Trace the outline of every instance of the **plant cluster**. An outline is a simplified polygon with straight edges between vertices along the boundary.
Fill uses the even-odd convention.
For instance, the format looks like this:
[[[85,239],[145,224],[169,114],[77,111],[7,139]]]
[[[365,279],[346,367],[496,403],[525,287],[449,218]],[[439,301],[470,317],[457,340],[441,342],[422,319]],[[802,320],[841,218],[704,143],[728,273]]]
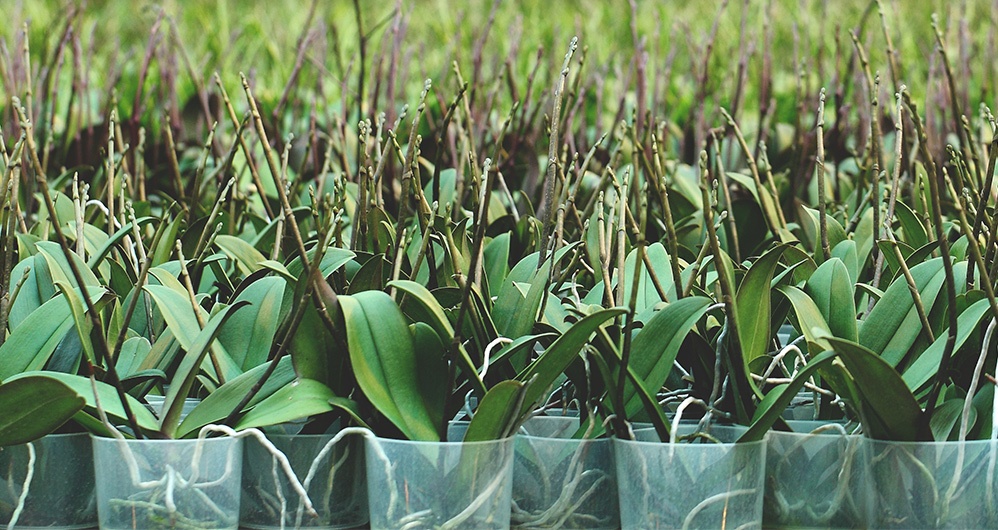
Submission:
[[[744,425],[739,442],[759,441],[772,429],[787,430],[782,413],[803,391],[811,395],[815,419],[840,420],[870,438],[901,441],[994,439],[998,430],[994,391],[998,217],[995,208],[998,125],[986,102],[995,95],[995,26],[977,27],[987,6],[964,2],[940,19],[908,4],[876,1],[814,6],[805,32],[774,17],[782,3],[719,5],[704,20],[669,20],[670,13],[634,1],[605,35],[581,21],[578,39],[533,29],[501,1],[483,7],[481,31],[462,25],[453,45],[428,53],[433,24],[421,10],[400,2],[385,14],[361,4],[325,8],[315,1],[294,16],[301,33],[272,35],[254,8],[233,17],[245,26],[196,38],[183,9],[148,8],[139,36],[117,35],[134,46],[110,51],[90,19],[103,8],[74,3],[41,34],[34,21],[9,25],[0,35],[0,118],[0,446],[25,443],[61,429],[121,438],[190,438],[298,423],[302,435],[362,426],[382,438],[447,441],[450,419],[468,418],[465,442],[505,439],[538,414],[571,409],[585,420],[576,436],[634,438],[633,423],[647,422],[660,440],[708,442],[711,422]],[[291,52],[291,64],[260,57],[276,42]],[[48,17],[46,9],[28,4],[14,13]],[[700,420],[692,434],[680,427],[683,418]],[[183,415],[188,397],[202,401]],[[611,8],[594,6],[597,21]],[[160,394],[162,409],[146,406]]]

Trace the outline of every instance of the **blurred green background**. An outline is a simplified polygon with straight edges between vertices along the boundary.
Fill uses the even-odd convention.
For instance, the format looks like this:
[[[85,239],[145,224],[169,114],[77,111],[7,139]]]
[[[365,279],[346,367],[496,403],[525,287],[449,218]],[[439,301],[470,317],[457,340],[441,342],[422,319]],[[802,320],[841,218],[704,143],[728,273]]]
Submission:
[[[873,70],[887,78],[887,53],[877,6],[865,0],[818,1],[794,0],[709,2],[639,1],[633,6],[625,1],[468,1],[424,0],[393,3],[363,0],[307,1],[168,0],[156,3],[115,0],[0,0],[6,21],[0,28],[2,71],[0,98],[25,94],[21,31],[27,23],[33,75],[38,77],[62,60],[57,88],[71,85],[72,42],[89,76],[89,97],[103,101],[113,80],[122,111],[129,112],[158,14],[165,15],[153,39],[155,50],[145,87],[174,83],[181,104],[195,92],[184,56],[200,82],[211,88],[213,72],[219,72],[230,90],[237,88],[239,71],[253,78],[257,94],[266,107],[276,104],[296,67],[300,39],[306,38],[296,95],[330,105],[339,101],[344,88],[355,91],[359,67],[358,27],[355,7],[359,7],[363,28],[368,37],[365,66],[367,87],[394,77],[395,106],[415,101],[426,77],[453,92],[459,86],[451,63],[458,64],[465,79],[472,78],[478,44],[483,41],[480,77],[490,87],[509,71],[522,89],[539,54],[545,67],[536,83],[551,83],[572,35],[579,35],[588,74],[600,77],[604,92],[635,91],[634,56],[637,41],[647,56],[646,86],[666,94],[656,112],[664,116],[684,115],[698,96],[695,91],[706,40],[716,20],[717,35],[710,61],[706,98],[718,104],[730,104],[736,90],[740,50],[749,49],[742,109],[747,113],[757,108],[765,48],[771,50],[773,90],[780,121],[792,120],[798,72],[804,72],[804,92],[815,95],[822,85],[833,91],[855,50],[848,33],[859,28]],[[942,77],[930,16],[937,12],[950,57],[970,99],[994,99],[996,2],[987,1],[894,1],[883,2],[886,21],[902,62],[899,77],[920,101]],[[155,89],[144,92],[150,108],[159,102]],[[71,38],[66,34],[67,17],[76,12]],[[486,40],[480,41],[491,14],[495,18]],[[389,76],[393,55],[398,57],[395,75]],[[68,43],[63,54],[57,53],[63,40]]]

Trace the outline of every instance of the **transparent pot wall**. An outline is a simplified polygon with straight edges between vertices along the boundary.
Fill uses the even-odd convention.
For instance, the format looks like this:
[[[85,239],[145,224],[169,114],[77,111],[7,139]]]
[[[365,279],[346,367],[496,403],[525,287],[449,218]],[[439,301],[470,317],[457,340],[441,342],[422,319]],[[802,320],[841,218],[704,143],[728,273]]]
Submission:
[[[610,529],[619,527],[619,519],[615,469],[612,448],[612,441],[608,438],[582,440],[571,438],[579,429],[579,418],[561,417],[537,417],[528,421],[516,438],[512,496],[513,500],[512,523],[514,527],[532,528],[543,527]]]
[[[864,440],[869,462],[872,501],[869,507],[871,527],[916,529],[943,528],[998,528],[998,489],[996,483],[998,465],[998,443],[990,441],[950,442],[891,442],[872,440]]]
[[[791,426],[803,432],[770,432],[767,437],[766,472],[766,488],[764,506],[764,520],[767,527],[780,528],[812,527],[817,528],[866,528],[866,504],[868,500],[864,456],[861,449],[862,437],[855,435],[847,435],[841,425],[816,425]]]
[[[370,520],[371,528],[471,528],[487,530],[509,528],[512,476],[513,438],[489,442],[413,442],[369,437],[365,442]]]
[[[740,529],[761,528],[764,473],[765,467],[765,442],[741,443],[661,443],[653,429],[635,432],[636,441],[614,439],[620,507],[621,526],[625,529],[658,529],[675,528],[698,529]],[[739,431],[715,428],[710,434],[724,442],[736,439]]]
[[[242,460],[242,440],[223,437],[204,440],[133,440],[121,441],[109,438],[93,438],[94,459],[96,471],[98,508],[101,529],[128,529],[193,528],[236,529],[238,525]]]
[[[47,436],[28,444],[0,448],[0,528],[8,528],[23,495],[24,501],[14,524],[14,528],[53,528],[72,529],[97,527],[93,457],[89,434],[60,434]],[[30,470],[31,480],[25,484]]]
[[[363,525],[368,519],[365,479],[364,440],[359,436],[346,436],[332,446],[327,445],[334,437],[330,435],[268,435],[268,439],[286,455],[298,479],[305,485],[318,517],[311,517],[304,513],[304,507],[283,473],[275,469],[274,458],[256,439],[246,439],[243,465],[242,492],[240,525],[247,528],[353,528]]]

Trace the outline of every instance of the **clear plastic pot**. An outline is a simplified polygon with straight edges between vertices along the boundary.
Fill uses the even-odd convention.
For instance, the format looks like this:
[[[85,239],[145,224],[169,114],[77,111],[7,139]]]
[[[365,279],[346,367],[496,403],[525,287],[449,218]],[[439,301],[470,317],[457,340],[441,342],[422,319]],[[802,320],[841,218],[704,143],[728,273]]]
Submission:
[[[527,421],[516,438],[512,490],[513,508],[511,517],[513,526],[603,529],[619,528],[619,516],[615,468],[610,438],[590,439],[577,439],[572,437],[579,429],[579,417],[537,417]]]
[[[51,434],[28,444],[0,448],[0,528],[7,528],[16,514],[15,528],[42,528],[81,529],[97,527],[93,455],[89,433],[72,434]]]
[[[366,438],[366,452],[370,525],[373,529],[394,528],[472,528],[486,530],[509,529],[514,438],[483,442],[417,442],[370,437]]]
[[[866,528],[866,506],[868,498],[862,436],[847,434],[841,424],[818,422],[789,422],[796,432],[770,431],[767,436],[766,475],[766,488],[764,506],[764,521],[767,527],[776,528]]]
[[[660,529],[671,528],[702,529],[737,528],[742,529],[761,528],[766,442],[733,443],[744,429],[715,427],[709,433],[722,443],[662,443],[654,430],[640,430],[635,432],[636,441],[613,439],[616,460],[621,522],[622,529]],[[692,429],[687,427],[678,434],[688,433]]]
[[[97,501],[101,529],[131,529],[188,528],[236,529],[238,525],[242,460],[242,439],[226,437],[199,440],[122,440],[94,437],[92,441],[97,484]]]
[[[165,396],[159,395],[147,395],[145,398],[148,404],[147,408],[158,417],[162,417],[163,411],[165,404]],[[180,421],[186,418],[195,407],[199,405],[202,401],[200,398],[185,398],[184,403],[181,410]]]
[[[865,439],[864,443],[869,464],[871,501],[868,507],[871,527],[916,529],[921,528],[998,528],[998,449],[998,442],[989,441],[945,442],[896,442]]]
[[[273,456],[255,439],[245,441],[242,480],[242,494],[240,523],[242,527],[263,529],[280,528],[353,528],[364,525],[368,519],[365,478],[364,442],[360,436],[346,436],[331,447],[326,447],[335,435],[267,435],[274,446],[286,455],[297,477],[303,484],[307,481],[306,490],[319,517],[311,517],[304,513],[304,507],[283,473],[276,469]]]

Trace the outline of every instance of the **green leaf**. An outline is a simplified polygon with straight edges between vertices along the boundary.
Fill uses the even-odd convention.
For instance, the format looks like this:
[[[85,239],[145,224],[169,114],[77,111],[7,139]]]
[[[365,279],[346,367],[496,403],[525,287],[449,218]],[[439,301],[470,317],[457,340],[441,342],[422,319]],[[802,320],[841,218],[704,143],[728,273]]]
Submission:
[[[510,268],[508,263],[510,250],[510,232],[505,232],[492,239],[485,246],[483,250],[483,258],[485,275],[491,290],[498,290],[503,283],[510,272]]]
[[[394,287],[409,296],[404,300],[416,302],[428,317],[427,323],[437,334],[444,343],[447,348],[453,340],[455,333],[451,323],[440,304],[428,289],[416,282],[405,280],[390,281],[387,287]],[[483,396],[486,392],[486,388],[479,375],[475,366],[463,344],[458,344],[458,360],[464,373],[472,383],[475,389]]]
[[[339,297],[347,338],[350,357],[358,384],[371,403],[410,440],[439,441],[443,426],[433,421],[440,414],[429,411],[430,403],[439,401],[437,397],[422,395],[419,381],[420,371],[428,368],[419,365],[414,349],[413,339],[401,311],[392,299],[383,291],[366,291],[353,295],[344,295]],[[439,392],[446,395],[448,388],[440,388]]]
[[[144,287],[158,307],[168,328],[184,350],[191,351],[202,332],[202,330],[186,291],[178,291],[176,287],[149,284]],[[238,376],[241,372],[226,350],[223,344],[214,341],[210,346],[215,356],[219,359],[225,381]],[[197,310],[201,315],[202,321],[208,321],[209,315],[198,305]],[[170,279],[165,281],[170,284]]]
[[[916,441],[918,423],[922,411],[914,397],[899,374],[882,358],[862,345],[849,341],[833,337],[823,337],[841,357],[860,395],[861,418],[866,434],[874,438],[901,441]]]
[[[517,337],[531,333],[536,321],[539,309],[550,274],[551,260],[547,260],[540,269],[536,269],[529,281],[530,288],[524,297],[513,278],[518,269],[519,265],[510,273],[500,290],[492,312],[492,316],[498,331],[502,336],[511,337]]]
[[[670,300],[676,300],[675,283],[673,279],[670,263],[671,259],[663,245],[657,242],[645,248],[648,260],[652,265],[660,285]],[[635,311],[639,313],[663,301],[654,285],[652,278],[645,264],[642,264],[640,271],[641,275],[638,285],[638,293]],[[634,276],[636,268],[637,254],[637,248],[626,255],[624,269],[624,295],[621,304],[631,299],[631,293],[634,287]],[[619,271],[615,271],[612,281],[615,285],[620,281]]]
[[[227,382],[210,394],[184,418],[177,430],[177,438],[185,438],[196,434],[203,426],[224,420],[256,383],[267,369],[267,365],[260,365]],[[279,360],[276,368],[244,410],[249,409],[295,379],[295,372],[289,356],[284,356]]]
[[[766,356],[771,335],[771,283],[785,246],[779,245],[764,254],[752,264],[738,288],[735,307],[737,334],[746,376],[750,373],[750,367],[755,359]],[[760,398],[761,393],[749,376],[750,385]]]
[[[515,432],[519,401],[520,397],[523,393],[526,385],[522,382],[513,380],[506,380],[495,385],[487,392],[481,401],[469,425],[464,437],[465,442],[485,441],[501,439],[510,436]]]
[[[777,421],[806,382],[816,371],[832,361],[838,355],[833,351],[826,351],[810,360],[795,376],[790,383],[778,385],[767,393],[757,407],[751,425],[747,431],[741,435],[738,442],[749,442],[762,440],[773,424]]]
[[[58,243],[46,241],[41,241],[36,244],[40,256],[45,257],[53,282],[62,281],[76,288],[79,288],[65,254]],[[100,282],[91,270],[76,253],[70,252],[69,254],[82,278],[85,285],[97,287],[101,286]]]
[[[261,263],[267,259],[262,253],[255,248],[249,243],[235,236],[223,235],[218,235],[215,240],[215,243],[221,251],[225,253],[228,257],[234,260],[240,271],[245,276],[250,275],[261,267]]]
[[[902,376],[909,389],[913,392],[917,392],[935,376],[948,338],[947,334],[943,333],[904,369]],[[979,331],[981,322],[990,313],[990,306],[987,298],[976,302],[968,307],[958,316],[956,340],[953,348],[954,352],[958,351],[972,335]]]
[[[8,292],[12,292],[23,276],[24,282],[18,295],[11,303],[8,324],[11,332],[15,330],[28,316],[55,295],[55,290],[53,280],[49,272],[47,263],[43,255],[27,256],[14,266],[11,272],[10,283]]]
[[[802,334],[810,345],[817,342],[819,333],[830,334],[829,327],[815,302],[802,290],[793,286],[786,285],[777,287],[777,291],[783,295],[791,304]]]
[[[48,301],[28,316],[10,335],[0,347],[0,381],[22,372],[42,369],[46,364],[59,343],[67,333],[73,330],[74,321],[69,304],[64,297],[57,297]],[[90,289],[95,302],[106,292],[102,289]]]
[[[251,305],[232,317],[219,332],[218,340],[235,363],[244,371],[266,362],[281,320],[281,309],[286,283],[283,279],[275,277],[264,277],[255,281],[239,293],[234,302],[246,301]]]
[[[71,374],[52,372],[33,371],[19,374],[5,381],[4,385],[18,380],[28,378],[34,381],[40,378],[55,380],[72,389],[85,403],[84,413],[96,419],[97,415],[97,399],[111,421],[119,426],[126,422],[126,415],[115,388],[108,384],[99,381],[93,382],[89,378]],[[158,429],[156,417],[140,402],[126,393],[125,397],[134,416],[141,429],[152,432]],[[94,391],[95,385],[97,390],[96,397]],[[78,414],[74,420],[80,419]]]
[[[576,359],[583,346],[587,343],[591,335],[606,321],[628,311],[623,308],[610,308],[588,315],[577,322],[545,350],[539,357],[517,376],[518,381],[529,383],[520,411],[520,417],[532,410],[543,397],[547,395],[548,390],[569,365]]]
[[[706,312],[712,301],[705,297],[690,296],[671,303],[655,313],[633,339],[628,367],[637,377],[645,391],[654,395],[661,389],[673,368],[677,354],[689,331]],[[626,418],[632,418],[642,407],[641,397],[637,395],[637,389],[629,382],[623,392]]]
[[[349,250],[335,247],[327,248],[319,265],[321,274],[325,278],[356,257],[355,253]],[[288,264],[287,269],[294,277],[299,278],[304,269],[300,257],[296,257],[292,262]],[[314,265],[314,260],[317,249],[313,248],[306,252],[310,265]]]
[[[54,284],[66,300],[69,305],[73,319],[74,325],[81,342],[81,346],[89,362],[95,365],[99,365],[95,353],[90,333],[93,326],[91,320],[86,316],[87,310],[82,299],[82,295],[63,281],[59,281]],[[101,297],[108,293],[102,288],[98,288],[98,296]],[[87,293],[94,291],[96,289],[90,288]]]
[[[828,325],[833,336],[846,339],[855,342],[857,338],[856,309],[854,299],[853,283],[844,262],[838,258],[833,257],[820,265],[805,285],[804,290],[815,303]]]
[[[211,345],[214,341],[221,327],[230,316],[239,309],[246,306],[248,302],[237,302],[226,307],[214,316],[205,324],[205,328],[198,333],[185,354],[182,358],[173,378],[165,399],[162,418],[160,424],[162,432],[170,438],[176,434],[184,401],[188,395],[202,363]]]
[[[89,269],[94,270],[98,267],[114,246],[127,236],[133,234],[133,223],[129,221],[103,242],[102,246],[91,252],[86,265]],[[155,220],[155,217],[142,217],[136,220],[140,227]],[[75,228],[75,222],[71,222],[70,226]],[[171,238],[170,243],[174,241]]]
[[[858,281],[860,273],[860,259],[858,254],[857,243],[848,239],[841,242],[832,249],[832,257],[841,260],[848,274],[849,284],[854,284]]]
[[[890,366],[897,366],[904,358],[922,331],[922,327],[906,279],[902,275],[891,284],[866,318],[859,327],[858,342],[866,348],[881,355]],[[935,258],[917,265],[909,269],[928,313],[943,285],[945,277],[941,258]]]
[[[145,337],[137,336],[133,336],[123,343],[116,362],[116,369],[119,377],[125,378],[140,371],[139,368],[151,350],[152,346]]]
[[[150,250],[153,257],[151,262],[155,267],[164,264],[169,261],[174,252],[174,248],[181,225],[186,222],[186,215],[176,215],[168,224],[156,247]]]
[[[54,431],[84,408],[85,401],[63,383],[51,378],[28,376],[0,385],[0,447],[30,442]]]
[[[916,248],[922,247],[928,243],[928,236],[925,228],[922,224],[917,215],[902,201],[896,201],[895,215],[901,226],[902,232],[902,240],[910,246]]]
[[[286,385],[259,403],[243,416],[234,428],[238,430],[276,425],[283,423],[305,419],[320,414],[334,410],[329,400],[335,397],[333,393],[325,384],[309,379],[298,379]]]
[[[961,419],[964,403],[964,399],[948,399],[936,408],[930,420],[929,425],[934,441],[939,442],[958,439],[958,427]],[[968,428],[973,425],[976,420],[976,411],[972,406],[970,409],[969,424]]]

